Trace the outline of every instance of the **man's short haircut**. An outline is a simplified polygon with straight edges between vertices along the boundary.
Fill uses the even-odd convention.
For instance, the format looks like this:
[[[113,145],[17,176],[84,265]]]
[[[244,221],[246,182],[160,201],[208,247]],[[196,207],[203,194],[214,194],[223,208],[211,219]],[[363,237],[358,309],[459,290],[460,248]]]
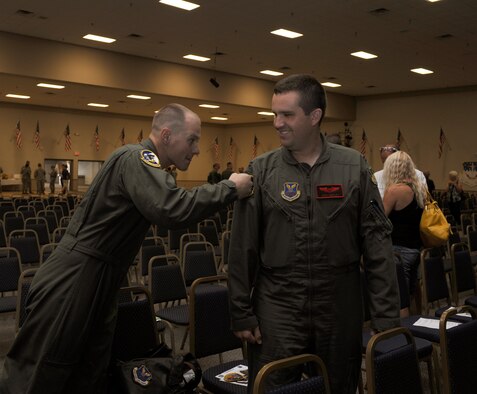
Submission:
[[[173,132],[178,130],[177,129],[181,129],[185,121],[187,113],[193,113],[189,109],[182,105],[174,103],[171,103],[159,109],[159,110],[155,115],[153,119],[152,126],[152,130],[158,132],[161,128],[166,127],[170,128]]]
[[[298,92],[300,96],[299,105],[307,116],[315,109],[319,107],[322,111],[322,117],[320,121],[320,125],[325,115],[327,105],[326,94],[322,86],[318,80],[311,75],[301,74],[293,74],[277,82],[274,88],[274,94],[280,94],[292,91]]]

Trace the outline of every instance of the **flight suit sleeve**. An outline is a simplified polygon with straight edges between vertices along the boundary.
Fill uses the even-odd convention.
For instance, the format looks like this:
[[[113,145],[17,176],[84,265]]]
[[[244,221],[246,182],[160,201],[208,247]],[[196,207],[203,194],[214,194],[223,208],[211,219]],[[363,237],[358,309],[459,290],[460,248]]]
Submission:
[[[214,185],[206,184],[189,190],[177,187],[174,178],[169,173],[142,160],[139,151],[133,151],[125,161],[121,170],[121,186],[137,208],[145,218],[151,222],[171,229],[185,227],[211,216],[221,208],[230,204],[237,198],[237,192],[234,183],[227,180]]]
[[[246,172],[254,175],[254,193],[251,197],[240,200],[235,203],[229,252],[229,262],[228,266],[229,280],[229,294],[231,321],[232,330],[236,331],[252,329],[258,326],[258,321],[253,311],[252,298],[253,287],[259,267],[260,244],[259,235],[259,223],[261,215],[260,208],[260,183],[257,174],[253,174],[252,167],[249,167]]]
[[[363,290],[368,292],[369,308],[371,319],[371,327],[378,331],[382,331],[399,326],[399,319],[400,301],[391,239],[392,225],[385,213],[376,183],[366,161],[362,158],[361,169],[361,188],[362,192],[361,201],[361,234],[363,253],[363,260],[367,287]]]

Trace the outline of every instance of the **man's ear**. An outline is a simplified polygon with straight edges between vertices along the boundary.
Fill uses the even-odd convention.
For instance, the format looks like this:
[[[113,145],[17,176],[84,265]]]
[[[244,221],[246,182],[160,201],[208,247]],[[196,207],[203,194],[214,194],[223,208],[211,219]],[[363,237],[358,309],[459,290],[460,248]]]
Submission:
[[[167,128],[163,128],[161,131],[160,136],[161,134],[161,142],[166,145],[169,143],[171,132],[171,130]]]
[[[322,117],[323,113],[323,111],[319,108],[315,108],[311,113],[311,118],[313,125],[314,126],[318,125]]]

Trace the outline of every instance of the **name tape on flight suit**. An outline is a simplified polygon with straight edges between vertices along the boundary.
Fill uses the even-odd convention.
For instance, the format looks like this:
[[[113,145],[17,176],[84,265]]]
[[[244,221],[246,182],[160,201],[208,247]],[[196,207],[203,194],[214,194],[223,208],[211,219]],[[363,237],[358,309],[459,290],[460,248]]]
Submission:
[[[328,199],[332,198],[336,199],[344,197],[343,193],[343,189],[341,184],[328,184],[326,185],[318,185],[316,188],[317,195],[316,196],[317,199]]]
[[[146,164],[153,167],[157,168],[161,168],[161,165],[159,159],[155,153],[150,150],[141,150],[140,155],[141,160]]]

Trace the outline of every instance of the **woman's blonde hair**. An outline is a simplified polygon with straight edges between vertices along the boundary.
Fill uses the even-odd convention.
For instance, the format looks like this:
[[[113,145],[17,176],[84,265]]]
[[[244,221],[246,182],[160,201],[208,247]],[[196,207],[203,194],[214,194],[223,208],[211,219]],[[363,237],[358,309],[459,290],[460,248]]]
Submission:
[[[406,153],[402,151],[398,151],[388,156],[384,164],[383,177],[384,184],[386,190],[391,184],[405,183],[409,184],[415,194],[418,205],[422,208],[424,205],[426,198],[426,191],[423,185],[417,179],[415,166],[410,156]]]

